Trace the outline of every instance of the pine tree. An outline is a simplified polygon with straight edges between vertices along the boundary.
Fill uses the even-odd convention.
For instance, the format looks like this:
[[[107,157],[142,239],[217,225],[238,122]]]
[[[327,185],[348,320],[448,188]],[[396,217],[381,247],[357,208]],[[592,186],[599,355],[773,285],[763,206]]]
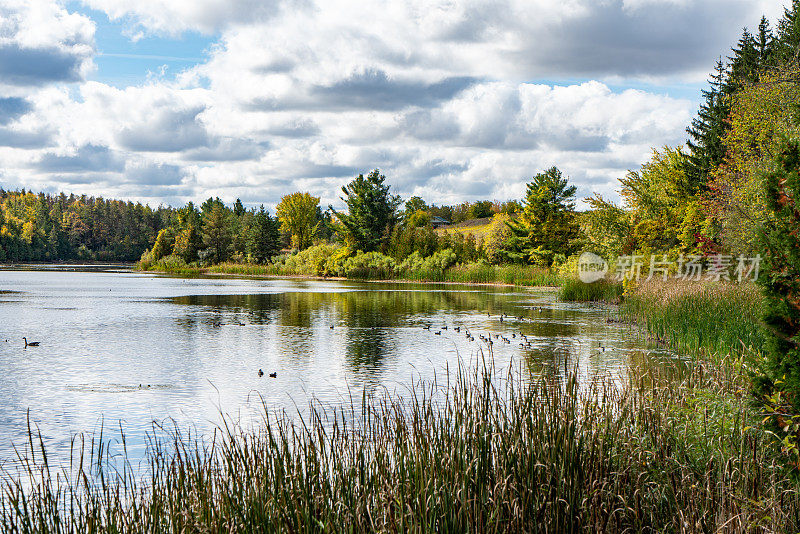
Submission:
[[[206,247],[205,258],[213,264],[224,262],[228,259],[231,251],[232,240],[230,218],[232,215],[229,210],[220,203],[215,202],[211,207],[211,211],[203,217],[203,243]]]
[[[759,66],[763,69],[766,66],[772,63],[772,56],[774,51],[775,39],[768,19],[763,15],[758,28],[758,34],[756,37],[756,47]]]
[[[771,393],[776,389],[786,392],[787,398],[796,409],[800,409],[800,236],[797,231],[800,226],[800,142],[796,140],[787,141],[777,160],[777,168],[766,175],[765,182],[768,206],[773,216],[765,226],[763,234],[764,259],[759,280],[764,290],[767,303],[765,322],[772,333],[766,359],[766,374],[761,383],[763,393]]]
[[[522,212],[517,220],[508,221],[508,225],[512,234],[508,241],[508,246],[498,254],[512,260],[525,261],[536,264],[551,265],[556,254],[568,256],[574,252],[574,239],[579,235],[579,228],[575,215],[575,201],[576,187],[568,185],[568,181],[557,167],[553,167],[542,173],[537,174],[527,186],[527,192]]]
[[[380,174],[379,170],[375,169],[365,177],[362,173],[354,180],[341,189],[346,196],[340,198],[348,205],[348,214],[339,213],[330,205],[329,209],[342,225],[345,241],[355,250],[366,252],[376,251],[384,248],[387,244],[392,231],[399,219],[397,211],[401,203],[400,197],[389,193],[390,186],[385,183],[385,176]]]

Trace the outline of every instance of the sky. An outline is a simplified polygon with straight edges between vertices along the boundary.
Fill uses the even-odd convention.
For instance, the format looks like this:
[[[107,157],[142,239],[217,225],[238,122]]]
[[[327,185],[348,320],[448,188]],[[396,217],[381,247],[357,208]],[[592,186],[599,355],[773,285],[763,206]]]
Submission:
[[[597,193],[618,201],[618,179],[647,161],[654,147],[682,145],[716,59],[727,55],[745,27],[755,28],[762,14],[776,22],[785,2],[773,0],[386,0],[380,2],[321,0],[0,0],[0,188],[96,195],[177,206],[211,197],[273,208],[284,194],[304,190],[322,198],[322,205],[341,206],[341,187],[358,175],[379,167],[395,193],[441,205],[480,199],[520,199],[533,175],[555,165],[577,186],[580,199]]]

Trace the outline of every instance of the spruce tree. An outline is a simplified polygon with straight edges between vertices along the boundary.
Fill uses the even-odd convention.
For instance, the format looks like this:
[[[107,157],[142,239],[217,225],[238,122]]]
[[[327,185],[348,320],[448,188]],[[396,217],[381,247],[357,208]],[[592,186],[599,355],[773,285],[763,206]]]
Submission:
[[[723,138],[729,127],[727,121],[730,112],[729,91],[729,72],[722,60],[718,60],[715,71],[710,80],[710,89],[701,91],[704,101],[691,125],[687,130],[690,138],[687,142],[689,152],[685,171],[690,184],[694,190],[699,191],[705,188],[710,171],[721,163],[725,156],[726,152],[723,142]]]
[[[738,42],[736,47],[732,49],[733,55],[729,57],[729,71],[730,75],[727,88],[730,93],[746,85],[757,81],[761,66],[760,61],[759,44],[754,36],[745,28],[741,37]]]
[[[777,25],[777,34],[775,46],[775,53],[778,61],[784,64],[793,61],[797,61],[800,54],[800,0],[793,0],[792,5],[784,10],[784,15]]]
[[[765,322],[771,333],[767,350],[765,376],[761,379],[762,393],[771,393],[777,390],[785,392],[787,399],[797,411],[800,407],[800,236],[798,232],[800,225],[800,141],[787,141],[777,160],[776,168],[764,176],[768,207],[772,216],[766,224],[762,235],[764,255],[759,282],[763,287],[767,305]]]
[[[768,19],[763,15],[758,28],[758,35],[755,37],[758,62],[762,69],[772,63],[772,57],[775,45],[773,33]]]
[[[248,245],[248,251],[255,261],[259,263],[267,263],[271,258],[279,253],[280,249],[280,241],[279,224],[276,218],[271,217],[262,204],[259,210],[253,217],[253,223],[250,229],[250,233]]]
[[[203,215],[203,228],[202,235],[203,243],[206,248],[205,253],[205,257],[212,265],[226,261],[230,257],[232,241],[230,219],[233,214],[220,202],[213,202],[207,215]]]

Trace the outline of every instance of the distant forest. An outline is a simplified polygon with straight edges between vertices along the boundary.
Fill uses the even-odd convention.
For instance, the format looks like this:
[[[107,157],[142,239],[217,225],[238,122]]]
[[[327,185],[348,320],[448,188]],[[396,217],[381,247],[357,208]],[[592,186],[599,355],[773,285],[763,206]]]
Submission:
[[[153,209],[143,204],[116,200],[108,200],[98,197],[69,195],[61,194],[57,196],[22,191],[6,191],[0,188],[0,262],[34,261],[38,262],[79,260],[84,261],[111,261],[130,262],[138,260],[143,252],[152,246],[159,231],[167,225],[174,212],[173,208],[163,207]]]

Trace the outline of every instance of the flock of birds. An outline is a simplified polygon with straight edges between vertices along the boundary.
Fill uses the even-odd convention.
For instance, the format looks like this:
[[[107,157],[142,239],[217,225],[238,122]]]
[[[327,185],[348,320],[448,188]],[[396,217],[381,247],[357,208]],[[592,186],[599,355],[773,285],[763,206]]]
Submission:
[[[521,332],[511,332],[511,339],[502,334],[490,332],[486,337],[482,334],[478,334],[478,338],[490,347],[492,347],[496,339],[505,344],[511,344],[513,339],[520,339],[519,347],[525,349],[529,349],[533,348],[531,342],[525,334]],[[475,337],[466,326],[454,326],[452,330],[460,334],[463,329],[466,338],[471,342],[475,342]],[[519,316],[512,316],[501,312],[498,319],[501,323],[508,319],[515,320],[518,322],[526,321],[525,317]],[[28,341],[27,337],[23,337],[24,347],[36,347],[40,346],[40,341]],[[448,325],[444,324],[439,330],[434,331],[434,335],[442,335],[442,330],[448,330]],[[221,321],[214,321],[211,326],[218,328],[222,326]],[[598,352],[605,352],[606,348],[601,343],[598,348]],[[267,375],[271,378],[277,378],[277,372],[272,372]],[[257,373],[258,377],[263,377],[265,373],[260,368]],[[540,314],[545,310],[540,307],[538,307],[533,310]],[[425,330],[431,331],[432,325],[426,325],[422,327]],[[242,322],[231,323],[238,326],[246,326]],[[491,317],[491,313],[487,311],[487,317]],[[335,325],[330,325],[329,327],[332,331]],[[10,341],[5,338],[5,342]]]
[[[511,339],[502,334],[490,332],[486,337],[482,334],[478,334],[478,338],[490,347],[492,347],[495,341],[507,344],[511,344],[513,339],[520,339],[519,347],[525,349],[532,349],[532,343],[525,334],[521,332],[511,332]],[[466,326],[454,326],[453,331],[459,333],[463,332],[466,338],[471,342],[475,342],[475,337]],[[508,319],[522,322],[526,319],[521,316],[512,316],[501,312],[498,319],[501,323]],[[40,341],[28,341],[27,337],[23,337],[24,344],[25,348],[30,347],[36,347],[40,346]],[[434,335],[442,335],[442,330],[448,330],[448,325],[444,324],[439,330],[434,331]],[[222,327],[221,321],[216,321],[212,323],[212,327]],[[272,372],[267,375],[271,378],[277,378],[277,372]],[[261,368],[257,373],[258,377],[263,377],[265,373]],[[426,325],[422,327],[425,330],[431,331],[432,325]],[[600,344],[598,352],[605,352],[606,348]],[[542,313],[544,308],[533,308],[538,313]],[[242,322],[232,323],[239,326],[245,326]],[[330,325],[329,329],[334,330],[334,325]],[[491,313],[487,311],[487,317],[491,317]],[[7,338],[4,342],[8,342]]]
[[[478,338],[491,348],[496,341],[510,345],[513,340],[520,340],[519,347],[525,349],[529,349],[533,348],[531,342],[525,334],[521,332],[511,332],[511,339],[500,333],[489,332],[488,335],[478,334]],[[520,316],[514,316],[502,313],[498,316],[501,323],[506,322],[509,320],[520,322],[524,322],[527,318]],[[452,330],[458,333],[464,332],[465,336],[470,342],[474,342],[475,338],[472,332],[466,327],[455,326]],[[444,325],[438,330],[434,331],[434,335],[442,335],[442,331],[448,330],[448,325]],[[426,325],[422,327],[425,330],[432,331],[431,325]],[[544,308],[533,308],[538,313],[542,313]],[[492,317],[491,313],[487,311],[487,317]]]

